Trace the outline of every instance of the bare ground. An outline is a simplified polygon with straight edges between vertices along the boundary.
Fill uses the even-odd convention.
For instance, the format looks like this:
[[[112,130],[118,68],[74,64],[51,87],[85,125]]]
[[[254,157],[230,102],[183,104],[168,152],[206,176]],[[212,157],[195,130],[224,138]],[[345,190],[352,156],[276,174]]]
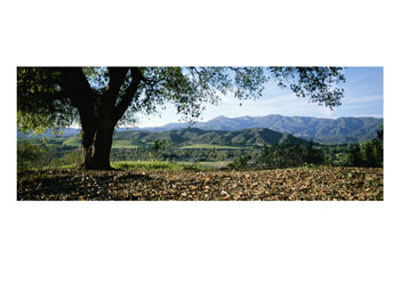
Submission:
[[[230,171],[216,170],[202,171],[180,170],[122,171],[81,171],[72,169],[25,172],[19,172],[17,182],[17,200],[383,200],[383,168],[355,168],[329,167],[327,168],[313,168],[307,169],[301,168],[272,170]]]

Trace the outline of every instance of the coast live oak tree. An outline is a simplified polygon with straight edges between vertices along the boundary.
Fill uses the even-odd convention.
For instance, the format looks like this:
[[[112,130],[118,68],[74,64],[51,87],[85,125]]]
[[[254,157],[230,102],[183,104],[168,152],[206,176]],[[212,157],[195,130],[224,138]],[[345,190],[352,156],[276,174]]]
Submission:
[[[79,122],[82,129],[82,167],[86,169],[110,169],[110,154],[114,129],[117,125],[134,122],[137,112],[155,113],[168,102],[173,103],[180,114],[189,122],[197,119],[207,103],[217,104],[226,93],[232,92],[235,97],[241,100],[261,97],[266,81],[273,79],[280,86],[289,88],[298,96],[331,108],[339,105],[344,91],[337,85],[345,80],[341,68],[332,67],[159,67],[17,67],[17,123],[19,131],[41,133],[50,128],[62,128]]]

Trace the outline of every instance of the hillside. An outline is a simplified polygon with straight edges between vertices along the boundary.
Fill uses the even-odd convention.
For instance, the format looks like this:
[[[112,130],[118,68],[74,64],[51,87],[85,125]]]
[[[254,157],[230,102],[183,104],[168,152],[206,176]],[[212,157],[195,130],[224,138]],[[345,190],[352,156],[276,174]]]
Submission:
[[[115,133],[115,140],[129,140],[133,144],[142,144],[155,142],[157,140],[165,140],[171,144],[182,146],[197,144],[228,145],[236,145],[241,146],[263,144],[275,144],[287,142],[294,144],[304,144],[308,142],[306,141],[288,134],[284,134],[264,128],[257,128],[234,131],[221,131],[217,130],[207,131],[196,128],[189,128],[187,129],[173,130],[161,132],[141,131],[119,131]]]
[[[296,116],[292,117],[279,115],[269,115],[258,117],[242,116],[244,117],[231,118],[220,116],[209,121],[205,122],[199,122],[193,125],[193,128],[198,128],[204,130],[218,130],[233,131],[252,128],[267,128],[282,133],[292,134],[297,137],[322,143],[359,143],[374,138],[378,130],[383,123],[383,118],[363,117],[344,117],[336,119],[329,119],[321,118]],[[182,123],[172,123],[161,127],[143,128],[151,131],[162,131],[185,128],[190,125]]]

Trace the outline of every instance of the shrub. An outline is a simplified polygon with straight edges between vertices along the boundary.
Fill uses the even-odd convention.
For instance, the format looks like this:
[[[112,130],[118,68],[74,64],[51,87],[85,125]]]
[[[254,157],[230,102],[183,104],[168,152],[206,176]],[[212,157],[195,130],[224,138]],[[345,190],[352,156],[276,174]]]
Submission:
[[[52,156],[49,149],[42,147],[44,146],[34,144],[30,144],[26,142],[21,144],[17,146],[17,169],[20,170],[32,169],[43,168],[49,165],[52,159]]]
[[[242,169],[247,167],[249,160],[250,162],[251,157],[250,155],[244,154],[245,155],[241,155],[238,157],[233,159],[233,161],[228,164],[227,167],[234,169]]]

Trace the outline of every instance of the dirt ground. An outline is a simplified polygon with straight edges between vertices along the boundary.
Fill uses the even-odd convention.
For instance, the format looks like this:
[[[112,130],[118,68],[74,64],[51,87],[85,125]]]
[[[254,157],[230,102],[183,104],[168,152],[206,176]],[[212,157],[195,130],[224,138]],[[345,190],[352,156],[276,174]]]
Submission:
[[[17,200],[24,200],[383,200],[383,168],[353,168],[331,167],[303,169],[305,168],[270,170],[233,171],[216,170],[202,171],[182,170],[120,171],[81,171],[72,169],[23,172],[18,172],[17,185]]]

